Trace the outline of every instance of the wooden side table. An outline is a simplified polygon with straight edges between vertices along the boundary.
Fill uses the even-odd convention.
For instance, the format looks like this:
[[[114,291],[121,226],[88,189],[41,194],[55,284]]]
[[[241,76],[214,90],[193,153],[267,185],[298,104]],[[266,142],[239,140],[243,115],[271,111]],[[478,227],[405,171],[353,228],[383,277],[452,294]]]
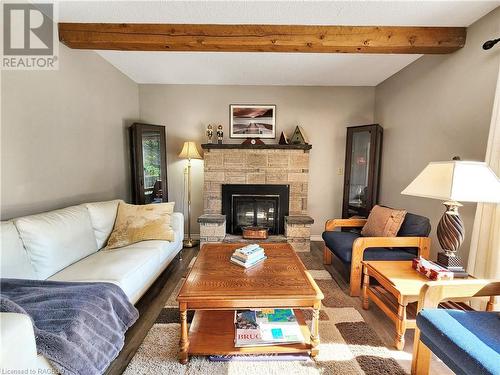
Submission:
[[[363,303],[363,308],[368,310],[370,300],[374,302],[394,323],[396,328],[395,345],[398,350],[403,350],[405,342],[404,336],[407,329],[414,329],[416,326],[416,303],[418,299],[421,287],[430,280],[413,269],[411,261],[363,261],[363,289],[362,293]],[[443,307],[471,310],[467,305],[450,302]],[[370,285],[370,277],[374,278],[379,283]]]

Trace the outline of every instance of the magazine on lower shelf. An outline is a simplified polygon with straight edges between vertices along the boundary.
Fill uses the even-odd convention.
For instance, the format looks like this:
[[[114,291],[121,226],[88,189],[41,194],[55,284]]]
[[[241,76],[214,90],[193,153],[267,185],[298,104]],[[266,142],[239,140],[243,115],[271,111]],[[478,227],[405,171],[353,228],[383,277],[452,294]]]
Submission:
[[[304,343],[304,338],[294,313],[292,309],[263,309],[261,310],[239,310],[235,311],[235,347],[262,346],[280,344],[287,344]]]

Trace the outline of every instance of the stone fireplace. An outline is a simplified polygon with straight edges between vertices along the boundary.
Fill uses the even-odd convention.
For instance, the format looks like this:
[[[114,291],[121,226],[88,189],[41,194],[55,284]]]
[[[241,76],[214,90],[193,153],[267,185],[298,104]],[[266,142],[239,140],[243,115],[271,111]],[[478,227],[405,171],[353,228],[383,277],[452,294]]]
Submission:
[[[204,187],[203,191],[204,213],[198,220],[200,224],[200,243],[228,241],[226,234],[238,235],[244,223],[270,227],[270,241],[287,241],[298,251],[310,250],[310,227],[314,220],[307,215],[307,199],[309,175],[309,155],[310,145],[253,145],[231,144],[204,144]]]

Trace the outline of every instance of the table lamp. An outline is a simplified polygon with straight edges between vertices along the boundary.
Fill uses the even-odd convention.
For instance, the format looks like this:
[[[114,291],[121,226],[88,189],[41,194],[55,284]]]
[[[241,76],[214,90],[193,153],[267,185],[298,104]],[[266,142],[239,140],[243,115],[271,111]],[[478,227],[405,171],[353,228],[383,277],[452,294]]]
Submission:
[[[191,159],[203,159],[199,152],[194,141],[185,141],[182,149],[178,156],[179,158],[188,160],[187,165],[187,173],[188,193],[187,200],[188,206],[187,229],[187,237],[183,244],[184,247],[189,248],[193,247],[197,245],[197,241],[192,240],[191,235]]]
[[[423,170],[401,193],[407,195],[437,199],[442,200],[446,209],[437,227],[437,237],[443,252],[438,253],[438,263],[455,273],[455,277],[466,276],[465,270],[462,266],[457,252],[464,240],[464,227],[463,222],[459,214],[458,209],[462,204],[458,202],[500,203],[500,180],[485,162],[462,161],[456,156],[452,161],[436,162],[429,163]]]

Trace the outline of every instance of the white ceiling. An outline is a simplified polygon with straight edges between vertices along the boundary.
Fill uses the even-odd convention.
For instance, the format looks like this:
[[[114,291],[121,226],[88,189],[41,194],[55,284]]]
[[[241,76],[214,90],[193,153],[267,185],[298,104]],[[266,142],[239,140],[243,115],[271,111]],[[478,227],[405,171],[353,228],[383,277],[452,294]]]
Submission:
[[[131,2],[115,1],[69,1],[59,2],[59,21],[64,22],[117,22],[251,24],[382,25],[430,26],[468,26],[500,5],[499,1],[135,1]],[[374,86],[391,76],[422,55],[331,54],[179,52],[146,52],[98,51],[99,54],[136,82],[142,83],[189,84],[289,85],[321,85]]]

